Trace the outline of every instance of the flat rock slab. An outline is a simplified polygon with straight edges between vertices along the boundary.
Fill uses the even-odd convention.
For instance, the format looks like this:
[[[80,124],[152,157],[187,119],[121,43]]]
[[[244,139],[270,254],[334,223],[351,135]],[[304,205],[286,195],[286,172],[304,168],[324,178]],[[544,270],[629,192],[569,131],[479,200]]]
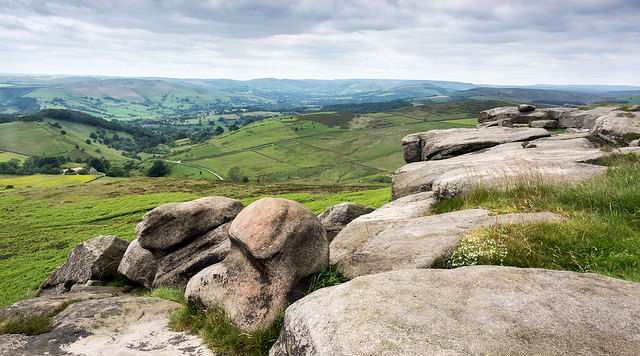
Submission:
[[[509,142],[515,142],[533,140],[538,138],[550,136],[549,132],[542,128],[518,128],[496,127],[489,127],[480,129],[461,128],[441,130],[432,130],[425,132],[416,133],[405,136],[402,141],[402,146],[404,158],[407,163],[422,161],[444,159],[467,153],[476,151]]]
[[[119,296],[107,298],[87,300],[73,304],[53,318],[53,328],[51,332],[36,336],[10,335],[0,335],[0,354],[13,355],[106,355],[213,355],[211,351],[201,344],[201,338],[181,332],[173,332],[168,329],[169,314],[179,308],[180,304],[162,299],[130,296]]]
[[[334,265],[348,256],[375,234],[386,229],[397,222],[430,215],[431,206],[435,201],[434,197],[432,192],[425,192],[404,197],[391,202],[368,214],[360,216],[345,226],[332,241],[330,247],[330,264]]]
[[[510,224],[525,224],[538,222],[559,221],[563,218],[553,213],[523,213],[498,215],[492,216],[490,211],[479,209],[471,209],[449,213],[396,221],[388,224],[381,229],[367,235],[363,241],[363,236],[355,236],[347,234],[339,235],[340,241],[336,238],[330,247],[330,256],[341,256],[332,258],[332,263],[337,264],[341,274],[350,279],[361,276],[402,269],[417,268],[442,268],[453,253],[458,248],[460,239],[471,230],[486,226]],[[354,249],[355,243],[346,243],[346,240],[357,240],[363,242]]]
[[[269,355],[566,355],[636,355],[640,353],[640,284],[593,274],[496,266],[475,266],[449,270],[403,270],[357,278],[342,285],[319,290],[291,305],[286,311],[283,331]]]
[[[569,183],[581,181],[605,173],[607,168],[585,163],[602,157],[604,153],[594,147],[586,138],[560,139],[551,137],[533,140],[526,146],[520,143],[507,143],[483,150],[443,160],[418,162],[408,164],[398,169],[395,173],[392,185],[392,199],[426,191],[433,191],[437,199],[455,197],[463,191],[481,187],[490,188],[508,188],[518,184],[559,183]]]

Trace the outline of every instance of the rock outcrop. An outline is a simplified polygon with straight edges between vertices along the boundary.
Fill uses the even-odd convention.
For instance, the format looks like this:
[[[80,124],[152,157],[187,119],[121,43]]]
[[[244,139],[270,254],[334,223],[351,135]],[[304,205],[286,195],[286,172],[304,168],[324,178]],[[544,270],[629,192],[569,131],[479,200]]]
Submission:
[[[640,113],[634,112],[613,111],[598,118],[595,122],[595,124],[591,130],[591,135],[598,137],[610,143],[628,143],[636,139],[640,138]]]
[[[341,233],[330,246],[331,263],[337,265],[341,274],[350,279],[361,276],[402,269],[431,268],[446,268],[446,262],[458,247],[461,238],[472,230],[482,227],[510,224],[524,224],[564,220],[560,216],[550,213],[531,213],[492,215],[489,210],[471,209],[442,214],[399,220],[385,226],[374,233],[360,234]]]
[[[590,129],[594,126],[595,120],[599,117],[608,113],[616,108],[610,107],[599,107],[589,110],[582,110],[577,107],[547,108],[537,109],[532,106],[534,110],[521,111],[520,107],[513,106],[501,107],[483,111],[479,114],[478,127],[501,126],[510,127],[516,124],[529,124],[533,127],[544,127],[540,124],[535,122],[541,120],[552,120],[558,124],[547,124],[549,129],[552,126],[563,128],[573,128]]]
[[[113,291],[98,289],[98,293],[86,292],[69,293],[66,297],[84,299],[72,304],[52,318],[52,331],[36,336],[27,336],[15,334],[0,335],[0,354],[7,355],[210,355],[214,354],[204,346],[200,338],[183,332],[173,332],[169,330],[168,325],[170,314],[179,308],[181,304],[161,299],[125,295],[113,296]],[[33,310],[47,310],[62,303],[59,295],[57,299],[53,296],[31,299],[37,303],[30,305],[26,301],[21,305],[14,305],[12,312],[27,316]]]
[[[184,288],[191,277],[203,269],[224,259],[229,251],[228,231],[230,223],[243,208],[242,203],[235,199],[213,196],[187,202],[164,204],[152,210],[143,217],[142,221],[136,228],[137,242],[131,245],[118,271],[132,280],[149,288],[164,286],[174,288]]]
[[[404,158],[407,163],[422,161],[444,159],[510,142],[530,141],[538,138],[551,136],[545,129],[490,127],[481,129],[470,129],[464,128],[440,130],[435,130],[407,135],[402,140],[402,146]]]
[[[275,319],[278,310],[284,307],[295,298],[295,288],[302,279],[327,267],[328,263],[328,245],[324,228],[316,216],[307,208],[296,202],[284,199],[270,198],[263,198],[251,204],[240,213],[231,224],[230,231],[231,251],[223,261],[201,271],[190,280],[186,288],[185,297],[190,304],[200,305],[210,308],[221,308],[236,325],[248,330],[264,329]]]
[[[324,227],[327,233],[327,239],[330,241],[349,223],[360,216],[373,212],[375,209],[361,204],[349,202],[345,202],[333,206],[327,207],[318,217],[318,218]]]
[[[68,292],[74,284],[82,284],[92,280],[108,280],[114,277],[117,273],[118,266],[130,242],[113,235],[108,236],[100,236],[83,242],[76,246],[69,254],[65,263],[54,270],[50,276],[43,282],[37,295],[54,294]]]
[[[291,355],[507,355],[635,355],[640,348],[640,284],[592,274],[495,266],[476,266],[447,270],[403,270],[361,277],[341,285],[319,290],[291,305],[286,311],[283,329],[277,342],[270,352],[270,356]]]
[[[496,188],[508,188],[518,184],[576,182],[605,173],[607,168],[586,163],[599,158],[605,155],[585,138],[570,138],[573,134],[565,135],[558,135],[548,138],[543,138],[524,143],[506,143],[487,149],[443,160],[416,162],[408,164],[398,169],[395,173],[392,185],[392,198],[396,199],[408,195],[426,191],[433,191],[437,199],[454,197],[465,190],[481,187]]]

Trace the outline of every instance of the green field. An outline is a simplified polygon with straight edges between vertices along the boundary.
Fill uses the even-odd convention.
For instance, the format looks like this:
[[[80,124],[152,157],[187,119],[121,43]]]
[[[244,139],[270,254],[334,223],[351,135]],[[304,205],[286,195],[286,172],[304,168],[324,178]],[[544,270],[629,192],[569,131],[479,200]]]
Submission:
[[[101,235],[114,234],[130,241],[135,238],[135,227],[145,213],[161,204],[189,200],[204,196],[221,195],[241,199],[246,205],[262,196],[281,196],[299,201],[318,213],[328,206],[345,201],[354,201],[378,207],[390,200],[390,188],[371,190],[367,187],[253,184],[231,183],[208,179],[156,178],[110,178],[106,177],[89,183],[9,192],[0,193],[0,307],[6,306],[33,293],[54,268],[64,262],[68,252],[80,242]]]
[[[21,162],[25,160],[28,156],[16,153],[4,151],[0,151],[0,162],[6,162],[12,159],[17,159],[21,161]]]
[[[86,142],[92,132],[96,132],[98,128],[78,123],[58,120],[46,120],[42,122],[24,122],[18,121],[0,124],[0,150],[18,152],[26,156],[36,155],[45,156],[55,156],[59,155],[67,157],[75,161],[85,160],[91,156],[102,157],[115,162],[121,162],[130,159],[123,156],[120,152],[101,143],[97,140],[93,140],[90,144]],[[128,133],[106,130],[110,136],[117,134],[121,137],[131,138]],[[0,161],[4,161],[5,151],[0,156]],[[61,128],[53,127],[53,123],[59,124]]]
[[[36,174],[38,175],[20,176],[9,177],[7,176],[0,176],[0,189],[9,186],[13,186],[14,189],[35,188],[51,187],[83,183],[93,180],[102,176],[92,175],[44,175]]]
[[[379,180],[381,175],[389,175],[404,164],[401,148],[401,138],[408,134],[435,129],[444,129],[462,127],[476,127],[478,112],[506,103],[497,101],[479,102],[458,101],[409,107],[392,111],[368,114],[357,114],[328,112],[268,119],[245,126],[239,130],[213,139],[204,144],[178,147],[167,159],[178,160],[208,168],[224,176],[231,167],[238,166],[251,181],[272,182],[292,182],[373,183]],[[175,176],[180,174],[177,170],[171,174]],[[183,176],[193,177],[191,172]]]

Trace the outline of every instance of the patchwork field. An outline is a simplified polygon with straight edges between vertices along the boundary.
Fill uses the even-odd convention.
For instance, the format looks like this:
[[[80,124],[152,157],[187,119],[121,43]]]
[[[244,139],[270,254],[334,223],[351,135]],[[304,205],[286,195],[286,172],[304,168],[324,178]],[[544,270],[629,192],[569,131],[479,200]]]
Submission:
[[[474,102],[460,101],[416,106],[391,111],[369,114],[360,114],[328,112],[269,119],[247,125],[239,130],[213,139],[204,144],[178,147],[168,159],[179,160],[205,167],[225,176],[231,167],[238,166],[250,181],[271,182],[328,182],[365,183],[372,184],[381,182],[404,163],[400,143],[403,136],[414,132],[461,127],[476,127],[478,112],[507,103],[498,101]],[[171,173],[176,176],[180,174],[177,170]]]

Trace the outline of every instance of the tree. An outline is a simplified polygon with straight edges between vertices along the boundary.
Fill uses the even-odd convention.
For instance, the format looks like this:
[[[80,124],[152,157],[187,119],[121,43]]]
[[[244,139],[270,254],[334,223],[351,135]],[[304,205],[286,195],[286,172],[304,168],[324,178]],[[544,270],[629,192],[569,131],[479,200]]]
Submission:
[[[235,124],[233,124],[229,126],[228,129],[230,131],[236,131],[240,128]]]
[[[244,173],[242,169],[238,166],[234,166],[229,169],[227,176],[227,179],[234,182],[238,182],[242,181]]]
[[[62,130],[60,131],[61,135],[65,135],[68,133],[64,130]]]
[[[220,134],[224,133],[224,129],[220,126],[217,126],[215,130],[216,135],[220,135]]]
[[[152,177],[159,177],[166,176],[170,171],[170,169],[166,163],[160,160],[155,160],[151,168],[150,167],[147,173],[147,176]]]
[[[106,172],[104,163],[99,159],[94,157],[93,157],[88,161],[86,169],[89,170],[91,166],[92,167],[94,168],[99,172]]]

